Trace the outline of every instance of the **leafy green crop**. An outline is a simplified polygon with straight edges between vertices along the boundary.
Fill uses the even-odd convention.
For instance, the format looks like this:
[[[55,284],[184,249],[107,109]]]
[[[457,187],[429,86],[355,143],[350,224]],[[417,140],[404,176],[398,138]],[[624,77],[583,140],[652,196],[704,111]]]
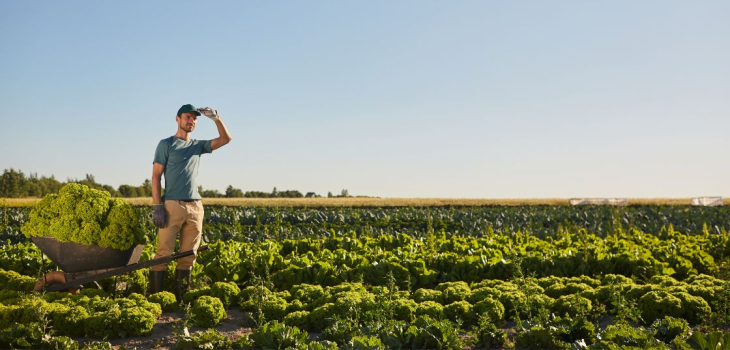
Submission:
[[[542,207],[349,209],[210,208],[206,213],[206,234],[213,236],[209,249],[200,253],[193,273],[197,288],[184,295],[183,301],[200,305],[188,315],[206,310],[214,320],[222,309],[211,302],[215,296],[223,307],[240,308],[251,323],[253,334],[234,343],[213,332],[178,338],[178,348],[197,346],[235,348],[291,346],[310,349],[349,348],[569,348],[614,349],[626,347],[687,349],[688,344],[721,344],[720,337],[699,332],[728,329],[726,318],[716,318],[727,304],[730,239],[725,223],[730,208],[656,208],[652,207],[598,208]],[[142,333],[161,313],[160,305],[177,306],[173,296],[167,292],[145,298],[135,292],[125,298],[111,298],[112,289],[84,288],[80,295],[47,293],[30,301],[27,293],[6,289],[0,290],[0,332],[10,332],[16,321],[39,324],[38,309],[45,314],[51,328],[61,336],[116,337]],[[30,243],[22,246],[10,238],[0,250],[0,268],[34,277],[41,268],[41,255]],[[0,272],[0,288],[13,288],[18,280],[28,286],[38,279]],[[127,294],[146,282],[145,274],[129,274],[121,278]],[[20,227],[12,222],[30,222],[21,216],[6,222],[7,233]],[[148,216],[150,208],[133,208],[138,217]],[[146,233],[153,232],[148,217],[140,225]],[[108,202],[107,222],[118,203]],[[318,341],[307,341],[306,332],[311,332]],[[154,245],[149,245],[146,260],[154,253]],[[104,239],[105,223],[98,236]]]
[[[0,290],[10,290],[23,291],[27,292],[32,290],[37,280],[34,278],[22,275],[14,271],[7,271],[0,269]]]
[[[21,294],[13,300],[13,305],[9,306],[0,305],[0,331],[8,331],[15,323],[30,324],[43,323],[56,334],[75,337],[112,338],[149,335],[161,312],[160,305],[149,302],[142,295],[133,293],[126,298],[119,298],[115,299],[100,295],[105,292],[95,289],[84,289],[83,293],[76,295],[71,295],[67,293],[47,293],[41,296],[35,293]]]
[[[230,282],[215,282],[210,288],[211,294],[209,295],[219,298],[225,307],[227,308],[234,304],[240,292],[240,288],[234,283]]]
[[[191,309],[192,318],[196,325],[203,327],[212,327],[218,324],[223,319],[226,317],[226,312],[221,301],[218,298],[209,296],[201,296],[193,302]]]
[[[121,330],[121,322],[120,324],[121,313],[121,309],[109,309],[111,310],[96,312],[84,320],[84,331],[87,336],[91,337],[104,339],[109,338],[114,338],[118,337]]]
[[[29,238],[35,236],[52,237],[64,242],[72,242],[87,245],[97,245],[101,247],[125,250],[136,244],[144,244],[146,240],[141,225],[138,213],[135,209],[121,199],[112,199],[108,192],[93,189],[81,184],[69,183],[60,190],[58,195],[52,194],[43,198],[30,214],[30,219],[20,228],[24,235]]]
[[[121,326],[122,330],[129,335],[138,336],[150,335],[153,327],[156,322],[156,317],[152,313],[141,307],[135,306],[136,307],[126,308],[122,310],[120,318]]]
[[[185,335],[179,338],[175,348],[179,349],[238,349],[243,348],[234,345],[228,338],[215,329],[207,329],[209,330],[195,332],[189,335]],[[245,337],[240,338],[245,340]]]
[[[0,269],[17,272],[24,275],[31,276],[35,276],[41,271],[44,264],[41,251],[32,242],[12,244],[7,240],[4,245],[0,246]],[[46,268],[54,268],[51,262],[45,261]]]
[[[173,293],[165,291],[163,291],[148,296],[149,302],[159,304],[163,312],[171,312],[179,310],[179,306],[177,302]]]
[[[250,339],[256,349],[276,349],[299,348],[306,348],[308,337],[307,331],[302,331],[295,327],[291,327],[277,321],[273,321],[258,328],[250,335]]]

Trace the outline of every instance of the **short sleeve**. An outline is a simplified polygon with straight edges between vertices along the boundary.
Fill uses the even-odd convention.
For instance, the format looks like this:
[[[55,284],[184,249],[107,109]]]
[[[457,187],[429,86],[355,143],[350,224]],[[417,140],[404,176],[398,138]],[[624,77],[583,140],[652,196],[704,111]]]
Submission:
[[[212,140],[207,140],[202,143],[202,149],[201,154],[212,153]]]
[[[153,163],[157,163],[162,165],[166,165],[169,154],[169,148],[167,144],[166,140],[161,140],[158,144],[156,149],[154,158]]]

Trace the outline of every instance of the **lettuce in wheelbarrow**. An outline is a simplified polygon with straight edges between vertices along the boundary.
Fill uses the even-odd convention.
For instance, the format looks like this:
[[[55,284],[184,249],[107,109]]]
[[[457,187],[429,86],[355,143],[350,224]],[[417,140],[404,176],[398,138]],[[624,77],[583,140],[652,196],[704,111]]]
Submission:
[[[72,242],[87,245],[95,245],[105,248],[111,248],[121,250],[126,250],[137,244],[142,244],[146,243],[139,216],[136,210],[123,200],[111,198],[109,192],[93,189],[87,186],[75,183],[68,183],[56,194],[46,195],[31,211],[29,220],[21,228],[22,233],[28,238],[36,236],[55,238],[63,242]]]

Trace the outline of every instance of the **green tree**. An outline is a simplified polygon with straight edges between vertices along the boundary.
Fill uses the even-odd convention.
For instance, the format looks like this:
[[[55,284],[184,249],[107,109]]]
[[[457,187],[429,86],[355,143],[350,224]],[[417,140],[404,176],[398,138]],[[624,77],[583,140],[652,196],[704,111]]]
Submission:
[[[111,186],[109,185],[98,185],[101,187],[99,188],[108,192],[114,197],[120,197],[121,195],[118,191]]]
[[[128,185],[120,185],[118,191],[122,197],[126,197],[129,198],[134,197],[138,197],[140,196],[138,190],[138,188]]]
[[[42,189],[42,196],[54,193],[58,193],[64,184],[57,180],[56,180],[54,176],[49,177],[42,177],[39,179],[40,185]]]
[[[288,190],[286,191],[282,191],[278,192],[278,197],[291,198],[300,198],[304,197],[302,193],[297,190]]]
[[[58,193],[63,184],[55,179],[52,175],[49,179],[49,177],[38,177],[38,173],[31,173],[26,181],[26,192],[24,196],[38,197],[42,197],[48,194],[54,193]]]
[[[142,186],[142,191],[140,191],[140,195],[144,197],[151,197],[152,195],[152,185],[150,179],[145,179],[145,180]]]
[[[219,192],[220,191],[214,189],[212,190],[204,190],[202,186],[198,186],[198,191],[201,196],[205,198],[220,198],[225,196]]]
[[[265,192],[259,191],[247,191],[244,196],[248,198],[269,198],[270,196],[270,194]]]
[[[12,169],[6,169],[0,179],[0,197],[17,198],[23,197],[27,195],[27,192],[25,188],[25,175],[20,171],[16,171]]]
[[[234,188],[232,185],[229,185],[226,190],[225,195],[226,198],[239,198],[244,197],[244,195],[241,189]]]

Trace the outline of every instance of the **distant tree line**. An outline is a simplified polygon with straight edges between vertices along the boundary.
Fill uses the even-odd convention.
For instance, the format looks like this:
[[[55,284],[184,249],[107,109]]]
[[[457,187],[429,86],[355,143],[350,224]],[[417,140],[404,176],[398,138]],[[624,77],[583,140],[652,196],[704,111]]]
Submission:
[[[217,190],[204,190],[200,185],[198,189],[202,197],[207,198],[301,198],[305,196],[299,190],[294,190],[278,191],[276,187],[274,187],[271,193],[260,191],[243,191],[230,185],[226,188],[225,193],[221,193]]]
[[[42,197],[49,194],[58,193],[61,187],[68,183],[77,183],[85,185],[95,189],[104,190],[108,192],[114,197],[151,197],[152,190],[151,181],[146,179],[141,186],[121,185],[116,189],[114,187],[96,182],[94,176],[88,173],[84,179],[68,179],[64,182],[59,181],[53,176],[49,177],[43,176],[39,177],[36,173],[32,173],[27,176],[21,171],[17,171],[13,169],[5,169],[0,179],[0,197],[7,198]]]
[[[36,173],[32,173],[27,176],[21,171],[12,169],[5,169],[0,179],[0,198],[42,197],[49,194],[57,193],[66,183],[79,183],[96,189],[108,191],[113,197],[152,197],[152,191],[151,181],[147,178],[141,186],[121,185],[116,189],[109,185],[97,183],[93,175],[89,174],[83,179],[69,179],[65,182],[58,181],[54,176],[48,177],[43,176],[39,177]],[[299,191],[293,190],[279,191],[275,186],[271,193],[260,191],[243,191],[229,185],[224,194],[216,190],[205,190],[199,185],[199,192],[203,198],[300,198],[305,196]],[[327,197],[351,197],[346,189],[336,196],[329,192]],[[313,197],[322,197],[317,194]]]
[[[270,193],[259,191],[243,191],[230,185],[226,189],[225,193],[221,193],[217,190],[206,190],[201,186],[198,187],[199,192],[203,198],[299,198],[306,197],[299,190],[293,190],[279,191],[275,186]],[[339,195],[333,195],[332,192],[328,192],[327,198],[347,197],[351,197],[347,189],[343,189]],[[312,193],[308,196],[321,198],[323,196]]]

